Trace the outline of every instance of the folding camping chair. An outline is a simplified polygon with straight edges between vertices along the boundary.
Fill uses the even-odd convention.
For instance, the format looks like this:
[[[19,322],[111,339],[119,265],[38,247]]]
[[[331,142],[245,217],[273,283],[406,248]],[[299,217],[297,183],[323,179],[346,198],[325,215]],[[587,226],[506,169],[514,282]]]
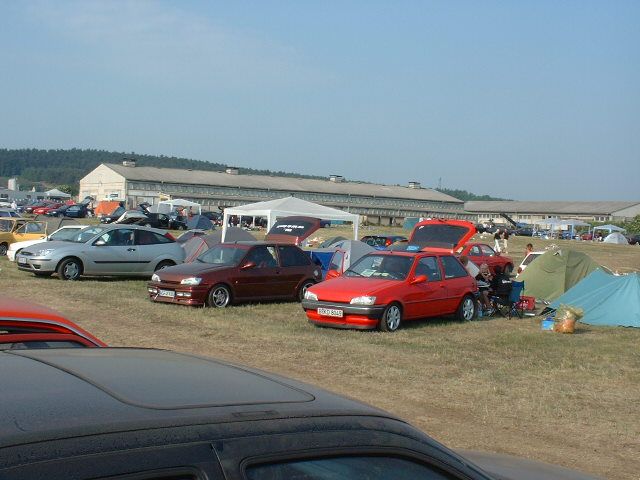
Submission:
[[[490,297],[495,311],[504,317],[510,318],[514,315],[523,319],[525,302],[521,300],[522,293],[524,290],[524,282],[513,281],[508,292],[506,291]]]

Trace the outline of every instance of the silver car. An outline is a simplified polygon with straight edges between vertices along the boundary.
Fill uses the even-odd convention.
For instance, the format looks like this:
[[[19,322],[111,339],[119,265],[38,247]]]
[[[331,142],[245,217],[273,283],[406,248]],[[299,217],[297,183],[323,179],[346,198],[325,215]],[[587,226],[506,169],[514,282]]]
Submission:
[[[55,273],[63,280],[77,280],[81,275],[92,276],[133,276],[150,277],[157,270],[183,262],[185,255],[183,248],[169,235],[161,230],[132,225],[101,225],[85,228],[76,234],[70,241],[60,242],[48,242],[25,248],[15,257],[19,270],[29,271],[38,276],[48,276]]]

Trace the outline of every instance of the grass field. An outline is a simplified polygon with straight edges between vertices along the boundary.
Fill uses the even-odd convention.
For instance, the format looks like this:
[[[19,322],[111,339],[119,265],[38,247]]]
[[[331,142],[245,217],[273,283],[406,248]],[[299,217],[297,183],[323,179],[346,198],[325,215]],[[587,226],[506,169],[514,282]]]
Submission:
[[[18,270],[3,257],[0,261],[0,290],[6,295],[33,300],[59,310],[110,344],[165,348],[214,356],[295,377],[394,412],[451,447],[503,452],[568,466],[614,479],[638,478],[640,459],[640,330],[620,328],[598,328],[581,325],[575,336],[541,332],[538,318],[515,319],[491,318],[462,324],[447,318],[410,323],[394,334],[323,329],[310,325],[298,303],[278,303],[237,306],[222,311],[154,304],[147,299],[144,280],[86,279],[76,282],[63,282],[55,278],[37,278]],[[553,243],[582,250],[613,270],[640,270],[640,247],[543,240],[532,240],[537,250]],[[510,253],[518,265],[529,238],[511,238]],[[373,228],[361,231],[362,235],[378,231]]]

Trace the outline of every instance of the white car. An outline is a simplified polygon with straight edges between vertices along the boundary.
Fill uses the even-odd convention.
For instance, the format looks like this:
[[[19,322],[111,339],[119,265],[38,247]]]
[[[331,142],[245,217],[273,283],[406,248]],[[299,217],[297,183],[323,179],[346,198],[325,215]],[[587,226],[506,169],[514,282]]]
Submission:
[[[545,251],[532,251],[527,254],[521,263],[517,270],[517,274],[518,274],[522,273],[531,262],[541,255],[547,252]]]
[[[17,242],[10,244],[7,253],[7,257],[10,261],[15,262],[16,254],[26,247],[48,241],[66,241],[70,239],[80,230],[87,227],[87,225],[71,225],[69,226],[64,226],[47,236],[44,236],[40,239]]]

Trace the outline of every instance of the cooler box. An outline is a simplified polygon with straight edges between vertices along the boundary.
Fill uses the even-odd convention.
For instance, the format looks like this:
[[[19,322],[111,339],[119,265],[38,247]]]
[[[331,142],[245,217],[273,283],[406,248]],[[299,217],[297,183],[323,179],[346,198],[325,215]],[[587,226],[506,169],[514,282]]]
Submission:
[[[521,296],[519,302],[522,307],[523,311],[524,310],[530,311],[535,310],[535,297],[527,296]]]

